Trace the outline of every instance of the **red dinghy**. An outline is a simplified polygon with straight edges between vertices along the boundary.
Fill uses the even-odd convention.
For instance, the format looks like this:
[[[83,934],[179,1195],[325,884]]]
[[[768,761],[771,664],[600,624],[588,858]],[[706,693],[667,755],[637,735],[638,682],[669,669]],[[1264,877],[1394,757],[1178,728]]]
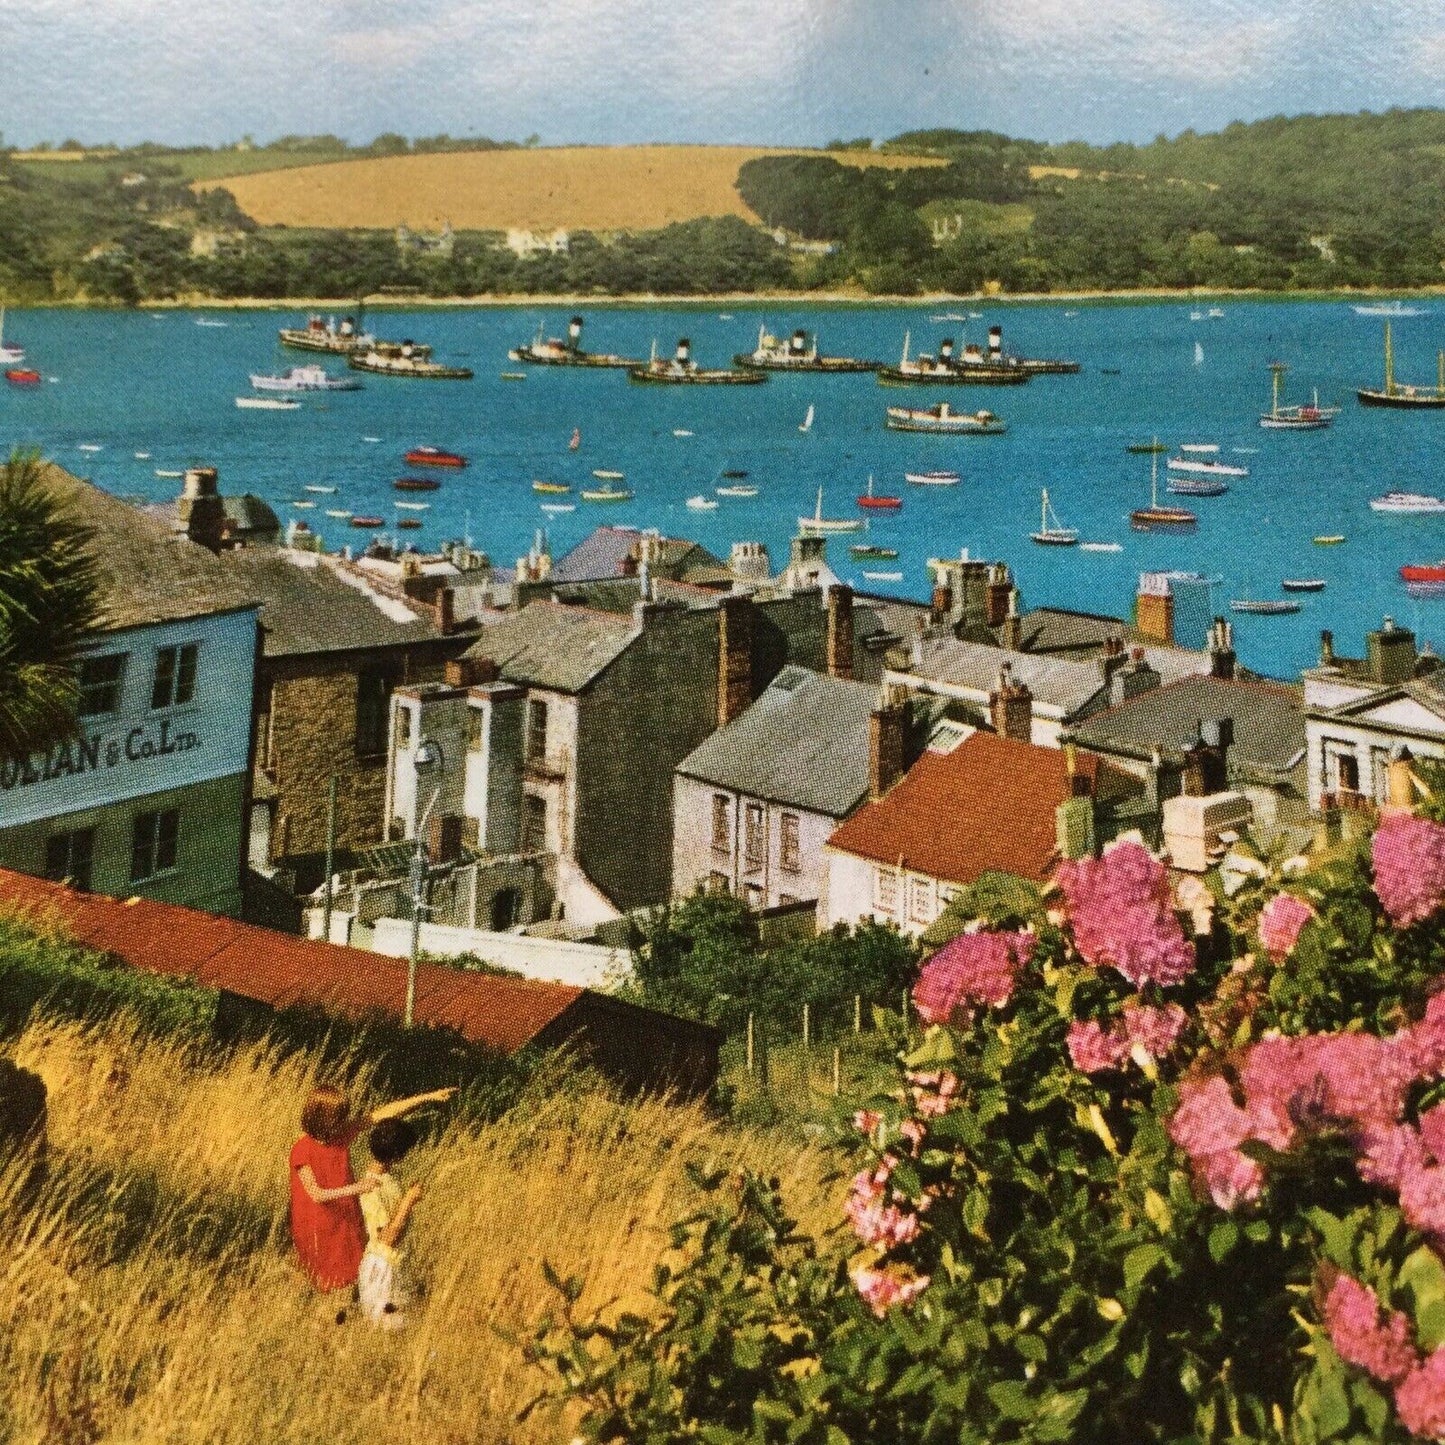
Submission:
[[[405,461],[410,465],[456,468],[462,468],[469,464],[463,455],[430,446],[417,446],[405,454]]]
[[[14,368],[5,370],[5,379],[12,385],[22,386],[37,385],[42,382],[42,376],[39,371],[27,368]]]
[[[868,509],[880,509],[895,510],[901,508],[902,500],[899,496],[876,494],[874,490],[874,477],[870,474],[866,493],[856,497],[857,506]]]
[[[1445,591],[1445,561],[1434,564],[1407,564],[1400,567],[1400,575],[1406,586],[1407,590],[1413,594],[1438,595]]]

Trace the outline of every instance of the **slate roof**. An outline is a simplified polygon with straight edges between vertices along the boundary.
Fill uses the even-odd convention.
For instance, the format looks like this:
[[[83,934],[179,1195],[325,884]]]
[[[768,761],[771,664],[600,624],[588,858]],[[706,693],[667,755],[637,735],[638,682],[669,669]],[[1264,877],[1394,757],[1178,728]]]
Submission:
[[[232,534],[239,538],[256,537],[274,539],[280,537],[281,523],[276,511],[265,500],[254,494],[247,492],[222,496],[223,512]],[[172,501],[147,504],[140,509],[168,526],[174,526],[178,516],[177,501]]]
[[[711,735],[678,766],[679,773],[735,792],[839,819],[847,816],[867,794],[869,779],[868,718],[878,702],[877,687],[828,677],[797,666],[784,667],[758,699],[730,724]]]
[[[428,616],[412,612],[397,600],[371,591],[360,582],[343,578],[328,563],[312,554],[269,548],[241,548],[224,554],[224,561],[252,596],[262,599],[261,619],[266,657],[300,656],[339,651],[370,650],[435,640],[443,636]],[[402,620],[410,611],[412,620]]]
[[[1063,659],[1080,661],[1098,657],[1109,638],[1120,637],[1132,648],[1142,647],[1148,660],[1165,682],[1209,671],[1209,662],[1205,652],[1161,644],[1122,619],[1106,615],[1046,607],[1031,610],[1021,618],[1020,650],[1030,653],[1057,656]]]
[[[623,561],[634,555],[643,532],[635,527],[602,525],[552,565],[551,580],[555,582],[613,579],[623,576]],[[654,571],[676,573],[680,566],[684,580],[691,565],[713,569],[723,567],[721,560],[693,541],[685,539],[660,538],[660,564]]]
[[[45,484],[65,505],[71,517],[92,530],[91,549],[100,579],[100,631],[111,631],[240,610],[255,606],[255,594],[215,554],[182,536],[175,535],[155,517],[50,463],[44,467]]]
[[[1001,668],[1007,663],[1016,682],[1027,684],[1037,701],[1060,710],[1066,717],[1076,714],[1097,697],[1105,685],[1101,670],[1096,664],[1028,654],[949,637],[921,639],[915,661],[909,671],[910,677],[958,686],[986,694],[996,688]]]
[[[564,692],[581,692],[625,650],[637,635],[630,613],[615,613],[565,605],[549,600],[538,600],[484,628],[465,656],[492,658],[508,681]]]
[[[640,579],[631,577],[563,584],[555,589],[554,598],[569,605],[587,607],[606,612],[629,613],[641,596]],[[691,584],[675,582],[665,578],[655,578],[650,581],[655,600],[678,601],[691,608],[716,606],[718,593]]]
[[[1065,752],[978,731],[947,753],[926,752],[882,799],[866,804],[831,835],[829,848],[896,866],[960,885],[971,883],[984,872],[999,871],[1037,882],[1047,879],[1057,855],[1056,806],[1072,794]],[[1078,754],[1078,772],[1096,780],[1100,763],[1086,754]]]
[[[1229,717],[1234,721],[1235,741],[1230,757],[1231,769],[1242,767],[1277,776],[1289,772],[1300,763],[1306,744],[1303,699],[1299,689],[1280,684],[1196,676],[1169,683],[1080,722],[1071,732],[1080,745],[1147,759],[1155,747],[1176,762],[1196,736],[1198,722]]]

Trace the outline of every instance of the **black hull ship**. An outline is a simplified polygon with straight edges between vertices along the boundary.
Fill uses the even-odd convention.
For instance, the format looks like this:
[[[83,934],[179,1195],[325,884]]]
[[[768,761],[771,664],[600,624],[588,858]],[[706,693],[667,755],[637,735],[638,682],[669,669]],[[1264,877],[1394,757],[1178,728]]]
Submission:
[[[354,318],[347,316],[338,324],[334,318],[325,321],[320,315],[312,314],[304,328],[281,328],[278,334],[281,344],[289,348],[334,355],[347,356],[370,349],[376,340],[373,336],[358,332]]]
[[[910,336],[906,332],[900,363],[896,366],[885,366],[878,370],[879,383],[886,385],[959,385],[970,384],[993,385],[1017,385],[1029,381],[1029,373],[1019,365],[995,364],[985,361],[977,347],[969,348],[962,359],[955,358],[953,340],[947,337],[940,342],[937,357],[923,352],[911,359],[909,355]]]
[[[768,379],[766,371],[734,369],[708,369],[700,367],[691,357],[689,338],[679,338],[674,358],[662,359],[657,357],[655,343],[652,356],[648,363],[631,368],[627,373],[631,381],[644,384],[694,385],[741,385],[762,383]]]
[[[1437,386],[1433,389],[1399,384],[1394,380],[1392,339],[1390,325],[1387,321],[1384,334],[1385,356],[1384,385],[1382,389],[1359,388],[1356,393],[1359,403],[1368,407],[1402,409],[1445,409],[1445,352],[1439,353]]]
[[[399,343],[375,342],[367,350],[348,355],[348,366],[352,369],[381,375],[412,379],[469,380],[474,375],[470,368],[450,366],[431,360],[431,346],[405,340]]]
[[[819,355],[816,333],[811,339],[805,329],[795,330],[787,340],[779,339],[760,327],[757,346],[753,352],[734,354],[734,366],[745,370],[816,373],[859,373],[879,370],[883,365],[879,361]]]
[[[586,352],[581,348],[580,342],[584,321],[581,315],[570,318],[567,339],[553,338],[544,339],[540,326],[535,341],[509,350],[508,355],[512,361],[535,365],[609,369],[631,369],[644,365],[640,358],[630,358],[612,354]]]

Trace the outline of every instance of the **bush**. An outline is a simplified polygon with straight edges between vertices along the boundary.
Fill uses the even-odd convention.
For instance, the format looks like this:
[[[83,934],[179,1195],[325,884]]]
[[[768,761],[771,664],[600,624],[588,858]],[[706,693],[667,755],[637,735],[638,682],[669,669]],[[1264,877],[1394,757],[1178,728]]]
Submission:
[[[678,1263],[654,1279],[654,1309],[604,1329],[569,1312],[544,1324],[535,1346],[566,1394],[583,1401],[582,1434],[592,1440],[843,1441],[1399,1441],[1445,1435],[1445,936],[1445,827],[1428,819],[1387,819],[1369,845],[1312,870],[1251,860],[1214,894],[1209,946],[1197,948],[1183,928],[1163,869],[1136,843],[1060,869],[1060,890],[1026,929],[957,935],[926,963],[913,996],[930,1029],[918,1047],[900,1053],[897,1085],[860,1108],[844,1141],[856,1171],[844,1208],[849,1236],[798,1237],[773,1180],[700,1178],[711,1200],[677,1230]]]

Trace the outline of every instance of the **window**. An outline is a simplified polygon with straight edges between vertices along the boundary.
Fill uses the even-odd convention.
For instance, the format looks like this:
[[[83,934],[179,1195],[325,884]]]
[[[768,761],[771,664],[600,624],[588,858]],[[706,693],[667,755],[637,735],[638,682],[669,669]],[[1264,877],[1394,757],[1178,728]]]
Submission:
[[[890,868],[880,866],[875,869],[875,905],[881,912],[894,913],[897,907],[898,874]]]
[[[527,727],[526,756],[529,761],[540,762],[545,760],[547,751],[548,711],[547,703],[539,699],[530,699],[528,704]]]
[[[782,813],[780,820],[780,866],[783,871],[792,872],[800,872],[800,830],[799,819],[796,814]]]
[[[78,888],[89,891],[91,884],[93,849],[95,832],[91,827],[52,835],[47,843],[44,877],[57,882],[70,881]]]
[[[546,852],[546,820],[547,812],[545,798],[532,794],[524,794],[521,851],[527,853]]]
[[[176,868],[178,854],[179,810],[173,808],[136,814],[133,820],[131,882],[139,882]]]
[[[483,724],[484,720],[483,709],[479,707],[469,707],[467,711],[467,746],[469,751],[478,752],[483,751],[484,737],[484,731]]]
[[[751,803],[747,805],[745,819],[745,860],[750,868],[761,868],[765,862],[767,854],[766,841],[765,812],[762,804]]]
[[[377,668],[363,668],[358,672],[355,726],[355,752],[358,757],[374,757],[386,751],[388,718],[393,679],[390,672]]]
[[[124,652],[83,659],[78,675],[79,691],[78,714],[83,717],[114,713],[117,709],[127,656]]]
[[[412,712],[410,708],[403,705],[397,705],[395,712],[395,735],[397,751],[406,751],[411,747],[412,728]],[[360,747],[358,741],[358,752]]]
[[[712,847],[715,852],[731,853],[731,799],[727,794],[716,793],[712,799]]]
[[[760,910],[764,907],[765,899],[764,891],[759,885],[747,884],[744,889],[744,900],[748,908],[755,910]]]
[[[909,916],[913,922],[925,924],[933,921],[933,885],[931,879],[919,878],[911,878],[909,884]]]
[[[198,644],[179,645],[157,649],[151,703],[151,709],[161,709],[190,702],[194,697],[198,652]]]
[[[1336,755],[1335,762],[1338,791],[1356,793],[1360,791],[1360,771],[1357,757],[1352,753],[1341,752]]]

